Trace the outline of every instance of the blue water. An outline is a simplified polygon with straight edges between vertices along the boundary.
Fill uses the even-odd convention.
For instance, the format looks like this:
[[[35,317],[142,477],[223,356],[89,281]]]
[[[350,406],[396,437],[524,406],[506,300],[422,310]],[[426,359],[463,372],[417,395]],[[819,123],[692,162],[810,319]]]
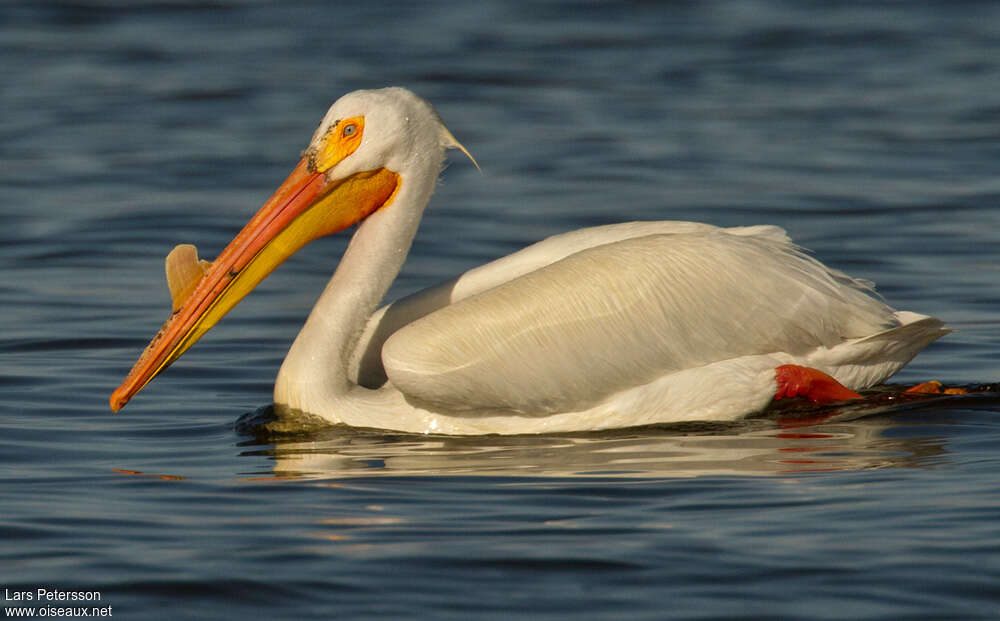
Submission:
[[[289,261],[197,346],[116,416],[106,400],[169,310],[161,260],[175,244],[188,241],[212,258],[287,174],[331,100],[356,88],[405,85],[430,100],[484,169],[453,159],[391,298],[399,296],[563,230],[632,219],[691,219],[722,225],[778,223],[832,266],[873,281],[895,307],[938,315],[957,330],[922,354],[893,381],[975,385],[1000,381],[1000,4],[983,2],[680,2],[647,4],[328,2],[40,0],[0,5],[0,314],[0,586],[7,594],[40,588],[97,591],[116,617],[130,619],[628,618],[633,619],[982,619],[1000,617],[1000,398],[986,394],[906,402],[884,398],[876,408],[830,412],[832,418],[767,414],[733,425],[694,425],[551,437],[442,438],[341,429],[288,430],[267,422],[272,382],[283,355],[343,249],[344,238],[320,240]],[[34,600],[29,609],[78,604]]]

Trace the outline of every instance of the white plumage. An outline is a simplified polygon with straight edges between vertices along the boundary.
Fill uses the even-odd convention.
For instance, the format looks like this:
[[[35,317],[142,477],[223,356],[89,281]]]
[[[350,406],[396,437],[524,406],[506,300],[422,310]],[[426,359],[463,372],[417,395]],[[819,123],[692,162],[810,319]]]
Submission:
[[[675,372],[741,356],[783,352],[802,357],[817,346],[833,347],[845,339],[870,335],[896,324],[891,310],[783,242],[757,236],[733,235],[722,229],[702,232],[649,235],[594,246],[425,316],[396,331],[383,346],[382,357],[389,380],[403,393],[430,405],[451,410],[498,408],[529,413],[549,413],[585,408],[615,394]]]

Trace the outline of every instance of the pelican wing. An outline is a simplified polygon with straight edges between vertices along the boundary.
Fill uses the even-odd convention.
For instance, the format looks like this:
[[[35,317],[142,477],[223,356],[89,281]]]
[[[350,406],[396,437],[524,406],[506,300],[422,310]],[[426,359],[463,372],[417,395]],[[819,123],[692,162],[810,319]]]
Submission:
[[[827,268],[800,252],[777,228],[761,227],[748,229],[695,229],[685,232],[636,236],[588,247],[424,315],[395,332],[382,347],[382,361],[389,380],[411,400],[453,410],[498,409],[542,414],[583,409],[623,391],[670,373],[741,356],[779,352],[799,354],[877,332],[897,324],[891,308],[872,297],[866,284]]]
[[[387,339],[403,327],[430,313],[533,272],[576,253],[598,246],[633,238],[661,234],[706,234],[720,231],[731,235],[760,237],[786,244],[791,243],[784,230],[779,227],[768,225],[722,228],[703,223],[680,221],[637,221],[584,228],[554,235],[513,253],[472,269],[454,278],[404,297],[378,309],[369,320],[352,354],[350,366],[351,379],[362,386],[373,388],[383,385],[387,379],[382,360],[382,349]]]

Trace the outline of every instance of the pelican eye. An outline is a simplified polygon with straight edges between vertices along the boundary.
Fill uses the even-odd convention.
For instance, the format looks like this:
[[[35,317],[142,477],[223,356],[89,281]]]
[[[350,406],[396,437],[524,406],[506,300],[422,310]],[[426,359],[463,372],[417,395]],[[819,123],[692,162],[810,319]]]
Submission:
[[[365,124],[363,115],[344,119],[338,119],[327,127],[323,136],[315,141],[306,152],[309,157],[310,172],[324,172],[336,165],[350,155],[360,146]]]

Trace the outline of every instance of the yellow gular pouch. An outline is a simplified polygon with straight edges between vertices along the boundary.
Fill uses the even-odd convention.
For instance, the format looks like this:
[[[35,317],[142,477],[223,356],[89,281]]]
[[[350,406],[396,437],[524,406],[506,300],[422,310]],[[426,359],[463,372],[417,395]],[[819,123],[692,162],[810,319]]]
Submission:
[[[334,122],[318,142],[306,150],[303,155],[309,160],[309,172],[324,172],[334,166],[354,152],[360,145],[364,129],[364,116],[358,116]]]
[[[341,231],[359,222],[375,211],[389,204],[400,186],[399,175],[385,168],[357,173],[341,181],[269,241],[253,262],[260,260],[266,264],[279,263],[311,241]]]
[[[204,313],[185,335],[164,366],[177,358],[212,327],[281,263],[311,241],[344,229],[362,220],[373,212],[390,203],[400,184],[399,175],[381,167],[374,171],[358,173],[342,181],[275,235],[229,281]]]

